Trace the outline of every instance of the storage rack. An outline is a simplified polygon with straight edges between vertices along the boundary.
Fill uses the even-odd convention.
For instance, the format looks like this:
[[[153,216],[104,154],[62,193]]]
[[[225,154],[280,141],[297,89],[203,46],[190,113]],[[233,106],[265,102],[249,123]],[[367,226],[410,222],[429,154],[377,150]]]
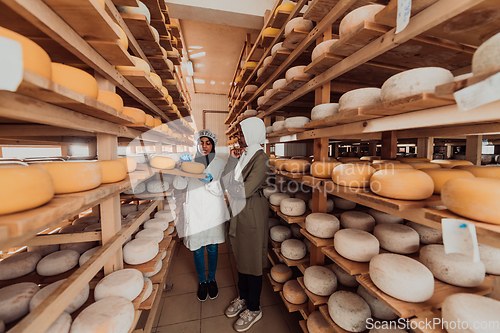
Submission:
[[[225,123],[230,127],[226,133],[231,137],[234,133],[234,126],[246,117],[241,115],[247,109],[257,109],[266,126],[287,116],[310,115],[310,111],[315,105],[337,101],[341,94],[354,89],[369,87],[380,87],[387,78],[402,71],[413,68],[434,66],[448,68],[456,76],[469,73],[473,53],[481,43],[500,29],[499,22],[489,22],[483,25],[468,26],[472,14],[499,8],[493,1],[456,1],[440,0],[413,2],[410,24],[401,32],[395,35],[397,1],[325,0],[313,0],[302,17],[317,23],[312,31],[301,36],[302,40],[292,45],[291,52],[278,52],[259,78],[255,79],[255,75],[274,44],[280,41],[286,22],[297,15],[305,2],[299,0],[273,41],[264,46],[262,56],[257,67],[238,84],[233,83],[229,94],[231,110]],[[313,151],[315,160],[328,159],[330,140],[335,142],[332,157],[338,157],[338,143],[367,143],[370,157],[377,154],[377,144],[381,142],[381,155],[383,159],[396,159],[398,140],[416,143],[418,157],[432,158],[434,137],[466,139],[467,159],[479,165],[481,161],[481,139],[496,140],[500,131],[499,102],[490,103],[467,112],[460,112],[453,97],[454,92],[483,80],[496,73],[489,73],[437,87],[434,94],[423,94],[389,103],[347,111],[306,125],[305,129],[281,131],[267,135],[266,152],[270,154],[275,143],[307,142],[309,154]],[[441,218],[456,218],[469,221],[475,224],[479,242],[499,248],[500,226],[462,218],[447,210],[437,195],[423,201],[406,201],[383,198],[365,190],[352,189],[335,185],[332,181],[274,170],[277,183],[284,178],[313,188],[313,212],[326,212],[326,201],[329,194],[415,222],[441,230]],[[342,17],[355,8],[372,3],[388,4],[375,18],[375,22],[364,22],[332,46],[328,53],[304,64],[297,61],[321,41],[338,37],[338,26]],[[374,295],[393,308],[375,287],[369,284],[368,265],[347,260],[339,256],[331,245],[322,242],[307,233],[303,234],[312,242],[309,265],[323,265],[327,257],[361,282]],[[286,89],[280,89],[259,107],[255,102],[274,81],[283,77],[286,70],[299,64],[307,65],[305,72],[316,76],[309,80],[293,80]],[[447,293],[440,293],[434,303],[425,308],[402,303],[405,317],[418,316],[411,321],[419,321],[432,311],[435,317]],[[334,332],[346,332],[331,320],[326,306],[321,306],[317,300],[310,299],[306,306],[292,306],[284,300],[289,311],[300,311],[305,320],[311,311],[319,309],[332,326]],[[471,292],[483,295],[488,293],[491,287],[491,277],[487,277],[484,284],[474,290],[454,290],[449,293]],[[273,265],[280,260],[276,244],[272,244],[268,256]],[[242,92],[246,84],[255,84],[260,87],[250,95]],[[252,59],[253,50],[244,49],[240,58]],[[269,26],[274,12],[281,1],[277,1],[263,29]],[[403,53],[404,46],[417,47],[420,51]],[[452,21],[459,33],[443,28]],[[277,213],[289,223],[301,222]],[[270,279],[276,292],[283,287]],[[300,326],[307,332],[306,325],[303,321]]]

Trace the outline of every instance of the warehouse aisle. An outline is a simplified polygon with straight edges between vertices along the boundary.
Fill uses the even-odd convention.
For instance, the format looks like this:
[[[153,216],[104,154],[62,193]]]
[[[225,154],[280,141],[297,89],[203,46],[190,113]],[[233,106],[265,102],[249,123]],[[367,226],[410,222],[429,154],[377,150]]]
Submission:
[[[208,299],[204,302],[199,302],[196,297],[197,285],[197,278],[191,252],[182,243],[177,246],[177,252],[174,256],[171,269],[168,278],[168,283],[173,283],[173,289],[164,293],[152,332],[161,333],[235,333],[232,326],[237,318],[227,318],[224,314],[224,310],[237,295],[236,281],[236,266],[233,255],[229,258],[226,244],[219,244],[219,257],[216,278],[219,289],[219,296],[214,300]],[[261,300],[261,306],[263,310],[263,318],[247,332],[302,333],[299,323],[302,318],[299,312],[289,314],[278,293],[273,292],[271,285],[265,275]]]

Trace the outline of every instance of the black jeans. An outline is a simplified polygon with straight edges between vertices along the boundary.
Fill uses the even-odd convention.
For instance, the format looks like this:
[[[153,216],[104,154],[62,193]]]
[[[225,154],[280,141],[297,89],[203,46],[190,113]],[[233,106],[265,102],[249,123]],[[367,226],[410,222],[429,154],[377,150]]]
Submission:
[[[246,300],[247,308],[251,311],[256,311],[260,310],[260,298],[262,287],[262,275],[258,276],[251,275],[238,272],[238,286],[240,298]]]

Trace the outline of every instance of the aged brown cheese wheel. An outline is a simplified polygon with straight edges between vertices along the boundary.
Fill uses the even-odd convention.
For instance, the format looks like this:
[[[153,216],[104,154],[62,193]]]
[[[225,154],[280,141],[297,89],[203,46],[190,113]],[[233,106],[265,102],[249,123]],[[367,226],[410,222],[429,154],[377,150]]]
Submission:
[[[369,233],[368,232],[356,229],[342,229],[335,234],[334,241],[334,248],[343,257],[356,262],[368,262],[379,253],[379,242],[376,237]]]
[[[437,229],[432,228],[421,224],[409,221],[406,225],[414,229],[419,235],[421,245],[422,244],[441,244],[443,243],[442,236],[442,231]]]
[[[311,333],[334,333],[332,326],[329,323],[323,316],[320,311],[314,311],[307,317],[307,321],[306,323],[308,332]]]
[[[420,240],[418,233],[410,227],[404,225],[391,223],[383,223],[376,226],[372,234],[379,240],[380,247],[388,251],[401,254],[409,254],[417,252],[419,248]]]
[[[371,311],[369,306],[363,298],[354,293],[346,291],[337,291],[331,295],[328,301],[328,309],[331,319],[340,327],[350,332],[365,332],[367,320],[371,317]]]
[[[40,289],[37,284],[30,282],[23,282],[15,284],[0,289],[0,318],[6,325],[17,320],[29,313],[29,303],[32,298]]]
[[[314,294],[321,296],[328,296],[335,292],[337,288],[337,278],[333,271],[326,267],[320,266],[311,266],[306,268],[304,272],[304,284],[308,290]]]
[[[288,280],[283,286],[283,295],[285,299],[289,302],[293,304],[301,304],[305,303],[308,299],[308,298],[305,292],[302,287],[297,280]]]
[[[287,266],[283,264],[277,264],[271,268],[270,273],[273,280],[279,283],[284,283],[289,280],[292,276],[292,270]]]
[[[340,224],[345,228],[356,229],[363,230],[368,232],[372,232],[375,226],[375,220],[370,214],[362,212],[356,211],[349,211],[341,214],[340,219]]]

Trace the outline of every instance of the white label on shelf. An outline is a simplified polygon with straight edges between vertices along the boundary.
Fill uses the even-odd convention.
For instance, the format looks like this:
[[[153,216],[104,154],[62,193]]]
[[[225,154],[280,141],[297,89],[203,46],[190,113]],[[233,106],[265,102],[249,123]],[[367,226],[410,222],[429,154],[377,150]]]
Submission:
[[[454,93],[454,97],[457,103],[458,107],[460,111],[467,111],[489,103],[494,102],[500,100],[500,94],[498,93],[500,88],[500,72],[478,83],[460,90]]]
[[[461,253],[473,259],[473,262],[479,262],[480,260],[478,244],[475,226],[473,223],[457,219],[442,219],[443,242],[444,244],[446,254],[453,253]]]
[[[396,33],[395,31],[396,34],[404,30],[410,21],[411,11],[412,0],[398,0],[397,12]]]
[[[23,80],[23,64],[22,47],[19,42],[4,37],[0,37],[0,50],[8,50],[8,52],[0,52],[0,90],[5,90],[15,92]]]

